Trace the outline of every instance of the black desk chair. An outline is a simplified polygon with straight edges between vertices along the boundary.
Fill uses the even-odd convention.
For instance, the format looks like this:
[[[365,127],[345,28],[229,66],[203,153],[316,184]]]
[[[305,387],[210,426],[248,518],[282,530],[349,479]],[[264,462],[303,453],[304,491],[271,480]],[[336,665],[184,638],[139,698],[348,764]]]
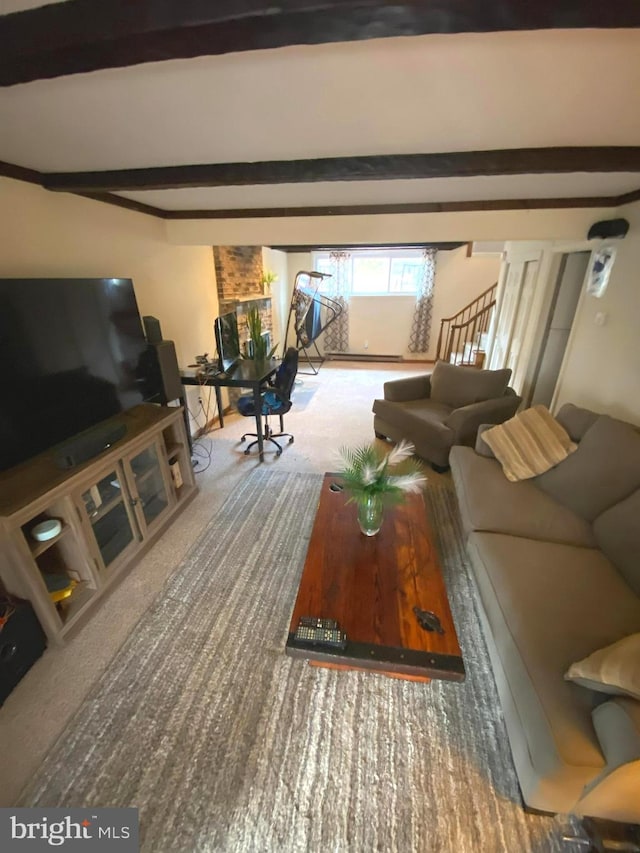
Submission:
[[[293,347],[288,347],[282,362],[277,371],[273,384],[265,388],[261,393],[261,413],[264,417],[263,439],[277,446],[276,456],[281,455],[283,447],[274,439],[288,437],[290,445],[294,440],[293,434],[284,433],[283,415],[289,411],[292,405],[291,395],[293,390],[298,366],[298,351]],[[255,417],[255,407],[253,394],[239,397],[237,407],[240,414],[246,417]],[[274,433],[269,423],[270,415],[279,415],[280,433]],[[245,433],[239,441],[243,442],[248,436],[256,437],[256,441],[251,442],[244,451],[245,455],[249,454],[252,447],[258,444],[256,433]]]

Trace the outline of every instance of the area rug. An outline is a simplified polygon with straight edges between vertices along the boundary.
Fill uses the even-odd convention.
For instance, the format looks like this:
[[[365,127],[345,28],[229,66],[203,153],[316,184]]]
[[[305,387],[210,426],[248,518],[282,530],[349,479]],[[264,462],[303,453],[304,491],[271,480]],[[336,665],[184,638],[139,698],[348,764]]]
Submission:
[[[313,398],[318,388],[318,384],[314,385],[303,382],[299,384],[297,382],[292,393],[292,402],[297,412],[305,410],[308,405]]]
[[[156,853],[226,851],[420,852],[549,853],[562,850],[558,821],[524,814],[488,659],[478,622],[453,495],[448,486],[430,485],[427,494],[467,670],[466,682],[420,684],[367,673],[327,671],[284,656],[284,643],[319,495],[321,476],[257,469],[249,474],[216,514],[73,718],[21,798],[21,806],[138,806],[142,850]]]

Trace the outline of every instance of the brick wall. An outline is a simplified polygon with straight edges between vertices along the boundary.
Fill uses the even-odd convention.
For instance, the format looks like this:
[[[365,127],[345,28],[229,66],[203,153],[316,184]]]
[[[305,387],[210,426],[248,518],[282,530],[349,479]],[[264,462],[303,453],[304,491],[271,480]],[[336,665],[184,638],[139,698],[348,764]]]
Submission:
[[[252,296],[260,298],[263,294],[261,279],[263,272],[261,247],[251,246],[217,246],[213,248],[218,295],[221,315],[235,309],[238,302]]]
[[[261,314],[262,325],[264,332],[272,332],[273,325],[272,321],[271,298],[265,298],[261,281],[263,273],[262,248],[254,246],[214,246],[213,250],[218,294],[220,315],[233,311],[238,313],[241,343],[246,337],[246,329],[243,316],[249,306],[248,299],[260,300],[255,303]]]

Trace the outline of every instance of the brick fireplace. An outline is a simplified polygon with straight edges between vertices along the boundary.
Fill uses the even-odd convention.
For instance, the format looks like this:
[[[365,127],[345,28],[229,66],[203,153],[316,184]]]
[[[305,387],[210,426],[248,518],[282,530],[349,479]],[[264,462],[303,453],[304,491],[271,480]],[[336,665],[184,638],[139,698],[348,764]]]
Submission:
[[[214,246],[213,250],[220,315],[233,311],[237,313],[241,343],[248,337],[243,317],[249,307],[254,304],[260,309],[263,331],[272,333],[273,325],[271,305],[271,297],[264,295],[263,286],[261,281],[263,273],[262,246]]]

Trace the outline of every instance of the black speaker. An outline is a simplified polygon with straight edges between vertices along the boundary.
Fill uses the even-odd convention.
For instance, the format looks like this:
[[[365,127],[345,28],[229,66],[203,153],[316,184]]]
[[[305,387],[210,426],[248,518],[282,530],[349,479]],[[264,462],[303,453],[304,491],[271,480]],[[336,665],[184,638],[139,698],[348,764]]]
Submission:
[[[591,227],[588,233],[588,239],[600,238],[604,239],[617,238],[624,238],[629,230],[629,223],[626,219],[620,218],[618,219],[605,220],[594,223]]]
[[[152,316],[143,316],[142,319],[146,338],[149,344],[156,344],[162,342],[163,339],[159,320]]]
[[[54,463],[61,469],[70,469],[91,459],[109,448],[123,437],[126,433],[127,427],[126,423],[110,422],[106,424],[99,424],[78,435],[56,448],[53,455]]]
[[[155,358],[154,370],[156,382],[159,389],[159,402],[165,404],[184,395],[174,344],[173,341],[164,340],[160,342],[152,344],[150,348]]]
[[[6,601],[0,598],[0,614],[11,613],[0,631],[0,705],[2,705],[13,689],[44,651],[46,647],[46,637],[30,603],[17,599]]]

